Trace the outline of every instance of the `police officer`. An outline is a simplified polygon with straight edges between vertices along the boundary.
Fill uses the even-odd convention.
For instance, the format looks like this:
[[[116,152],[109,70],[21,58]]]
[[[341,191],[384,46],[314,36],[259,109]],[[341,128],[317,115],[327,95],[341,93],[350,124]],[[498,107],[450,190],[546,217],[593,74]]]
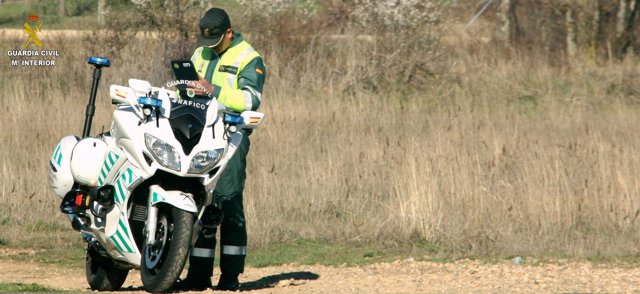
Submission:
[[[196,86],[192,88],[196,95],[207,95],[223,103],[230,111],[241,112],[247,110],[256,110],[260,106],[266,69],[261,56],[240,34],[232,30],[229,16],[223,9],[211,8],[204,15],[200,21],[199,46],[195,51],[191,59],[200,77]],[[247,240],[245,218],[243,208],[243,192],[245,177],[246,160],[250,144],[249,139],[250,131],[242,130],[243,136],[241,144],[220,177],[214,191],[216,206],[222,210],[224,216],[220,228],[220,264],[221,274],[216,289],[221,290],[235,290],[239,288],[238,275],[244,271]],[[179,289],[204,290],[211,287],[211,278],[213,271],[215,240],[215,229],[203,230],[191,251],[189,270],[186,279],[177,285]]]

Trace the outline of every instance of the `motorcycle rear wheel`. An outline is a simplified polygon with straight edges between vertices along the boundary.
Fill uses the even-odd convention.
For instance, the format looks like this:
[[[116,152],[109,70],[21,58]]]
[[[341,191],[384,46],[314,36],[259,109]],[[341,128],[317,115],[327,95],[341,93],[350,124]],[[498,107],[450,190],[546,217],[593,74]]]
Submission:
[[[86,264],[85,262],[86,276],[87,280],[92,290],[105,291],[114,291],[119,290],[125,281],[128,274],[129,270],[118,268],[111,259],[101,256],[92,246],[88,246],[86,256]]]
[[[159,206],[156,234],[156,243],[151,245],[145,244],[142,251],[141,270],[141,276],[144,289],[150,292],[165,292],[171,288],[180,275],[188,257],[193,225],[193,214],[177,208],[169,206]]]

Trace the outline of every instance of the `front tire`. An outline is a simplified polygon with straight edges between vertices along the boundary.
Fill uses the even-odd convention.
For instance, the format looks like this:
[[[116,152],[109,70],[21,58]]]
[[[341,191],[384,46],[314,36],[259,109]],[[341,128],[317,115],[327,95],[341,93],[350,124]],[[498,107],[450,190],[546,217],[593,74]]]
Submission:
[[[105,291],[114,291],[119,290],[125,281],[129,271],[124,269],[118,268],[111,259],[101,256],[96,250],[96,249],[89,245],[87,249],[86,260],[86,278],[92,290]]]
[[[159,206],[158,213],[156,235],[156,243],[149,245],[145,243],[142,250],[141,271],[142,282],[145,289],[150,292],[165,292],[170,289],[181,273],[189,254],[189,249],[191,242],[191,236],[193,225],[193,214],[177,208],[169,206]]]

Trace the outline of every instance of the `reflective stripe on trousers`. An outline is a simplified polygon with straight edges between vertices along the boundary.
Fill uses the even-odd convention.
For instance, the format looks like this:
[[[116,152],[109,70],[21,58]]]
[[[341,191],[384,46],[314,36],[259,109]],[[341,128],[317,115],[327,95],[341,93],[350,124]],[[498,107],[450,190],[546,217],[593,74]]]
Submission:
[[[198,257],[209,258],[213,258],[215,255],[215,251],[214,249],[206,248],[197,248],[193,247],[191,251],[191,256]]]
[[[246,246],[242,246],[222,245],[222,254],[229,255],[246,255]],[[193,248],[191,251],[191,256],[198,257],[209,258],[213,258],[215,255],[215,250],[207,248]]]
[[[227,245],[223,245],[222,248],[222,254],[229,255],[246,255],[246,246],[237,246]]]

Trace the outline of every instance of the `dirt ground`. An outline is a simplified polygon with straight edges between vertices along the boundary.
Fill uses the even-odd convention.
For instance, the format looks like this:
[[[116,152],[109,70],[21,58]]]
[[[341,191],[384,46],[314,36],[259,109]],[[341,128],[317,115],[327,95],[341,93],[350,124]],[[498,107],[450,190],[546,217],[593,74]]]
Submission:
[[[611,265],[596,265],[588,263],[565,261],[532,265],[527,264],[527,260],[522,264],[517,264],[511,261],[503,261],[490,263],[470,260],[447,263],[423,262],[410,259],[396,262],[355,267],[332,267],[316,265],[288,265],[259,268],[248,268],[241,277],[242,285],[240,291],[254,293],[640,293],[640,267],[618,267]],[[75,268],[65,268],[54,265],[0,260],[0,283],[34,283],[62,290],[89,291],[86,281],[82,264]],[[131,271],[120,293],[142,292],[139,271]]]

